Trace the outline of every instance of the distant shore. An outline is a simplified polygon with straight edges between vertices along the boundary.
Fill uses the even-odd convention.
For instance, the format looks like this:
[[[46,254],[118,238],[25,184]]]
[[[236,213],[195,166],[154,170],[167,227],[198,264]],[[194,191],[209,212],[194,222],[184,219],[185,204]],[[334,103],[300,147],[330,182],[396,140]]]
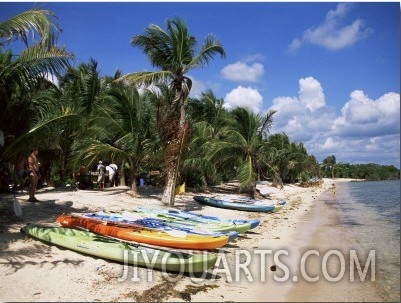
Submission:
[[[215,195],[218,189],[211,189],[202,193],[187,191],[176,196],[174,208],[226,218],[259,219],[261,225],[241,236],[234,242],[225,246],[218,252],[226,261],[231,270],[223,272],[217,268],[210,270],[209,277],[198,281],[182,275],[172,284],[159,271],[151,271],[141,268],[138,271],[142,278],[141,282],[135,282],[130,279],[121,280],[124,265],[95,258],[45,244],[21,234],[19,229],[28,222],[53,222],[61,213],[74,213],[129,210],[139,206],[154,207],[161,207],[161,189],[153,186],[138,187],[139,197],[133,197],[127,194],[128,187],[107,188],[103,191],[97,190],[83,190],[75,191],[46,188],[39,190],[37,198],[43,202],[37,203],[26,202],[28,197],[26,193],[16,195],[22,206],[23,213],[21,218],[12,217],[11,195],[2,195],[0,246],[1,271],[5,274],[0,277],[0,301],[69,301],[73,300],[86,301],[189,301],[196,302],[215,301],[258,302],[315,301],[315,297],[323,301],[349,301],[356,300],[352,293],[353,285],[341,284],[341,292],[334,294],[329,287],[324,286],[329,291],[326,297],[322,291],[316,293],[312,284],[308,285],[304,283],[295,284],[292,280],[277,283],[273,278],[283,276],[280,267],[274,272],[272,265],[281,265],[270,258],[279,251],[288,251],[288,256],[282,255],[284,266],[288,267],[291,276],[297,272],[300,250],[309,245],[312,247],[326,238],[315,231],[324,227],[325,234],[330,234],[331,230],[327,220],[333,214],[321,201],[330,198],[333,183],[355,181],[351,179],[325,179],[321,187],[300,187],[296,185],[285,185],[283,189],[278,189],[265,182],[257,185],[258,190],[273,200],[286,200],[286,204],[282,210],[273,214],[245,212],[202,206],[193,200],[193,195]],[[236,267],[248,258],[252,258],[247,273],[244,265]],[[265,265],[261,260],[261,254],[265,254],[271,249]],[[223,185],[220,189],[235,188],[236,183]],[[224,195],[237,195],[234,190]],[[376,301],[380,299],[369,293]]]

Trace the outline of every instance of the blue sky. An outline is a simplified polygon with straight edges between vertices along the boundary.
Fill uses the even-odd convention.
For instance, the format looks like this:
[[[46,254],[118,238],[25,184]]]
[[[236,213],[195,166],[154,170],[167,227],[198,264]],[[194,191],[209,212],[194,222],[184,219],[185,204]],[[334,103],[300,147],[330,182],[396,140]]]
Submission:
[[[337,162],[350,163],[376,163],[400,167],[400,2],[393,2],[184,2],[0,2],[0,21],[38,5],[55,13],[63,30],[57,43],[76,55],[78,64],[93,58],[97,61],[101,75],[113,75],[118,68],[124,73],[153,69],[141,50],[130,45],[130,38],[144,33],[144,29],[151,24],[157,24],[164,28],[166,19],[179,17],[185,21],[191,34],[197,39],[199,48],[206,35],[213,34],[222,44],[226,53],[226,59],[217,57],[206,66],[189,74],[194,83],[191,95],[196,98],[203,91],[212,90],[217,97],[225,99],[225,107],[247,106],[259,114],[271,109],[279,110],[274,117],[272,133],[286,132],[291,141],[303,142],[308,152],[321,161],[327,156],[335,155]]]

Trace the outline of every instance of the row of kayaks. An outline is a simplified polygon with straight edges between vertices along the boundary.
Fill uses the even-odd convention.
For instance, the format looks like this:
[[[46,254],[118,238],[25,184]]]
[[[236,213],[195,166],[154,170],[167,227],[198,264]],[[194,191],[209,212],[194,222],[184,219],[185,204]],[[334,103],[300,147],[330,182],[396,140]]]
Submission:
[[[22,228],[22,231],[40,240],[84,254],[131,265],[170,272],[189,273],[201,273],[211,268],[216,263],[217,257],[217,253],[206,251],[202,252],[198,252],[170,249],[162,247],[156,248],[143,244],[119,240],[113,237],[108,237],[91,232],[83,230],[64,227],[35,224],[28,224]]]
[[[21,229],[25,233],[40,240],[82,253],[111,260],[149,268],[175,272],[190,273],[200,273],[213,267],[217,259],[217,254],[216,250],[237,239],[238,235],[255,228],[261,223],[259,219],[224,219],[214,216],[201,215],[192,212],[173,209],[151,208],[138,208],[133,210],[118,212],[101,212],[70,215],[63,214],[58,217],[55,224],[28,224]]]

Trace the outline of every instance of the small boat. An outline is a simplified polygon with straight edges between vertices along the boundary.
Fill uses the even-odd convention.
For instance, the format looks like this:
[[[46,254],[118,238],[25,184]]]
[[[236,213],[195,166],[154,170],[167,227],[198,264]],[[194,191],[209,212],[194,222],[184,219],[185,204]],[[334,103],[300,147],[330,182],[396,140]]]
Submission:
[[[214,207],[236,210],[255,212],[271,212],[275,209],[275,205],[267,204],[257,201],[229,201],[211,197],[203,196],[194,196],[193,199],[198,202],[202,204]]]
[[[86,213],[81,216],[99,220],[114,222],[148,228],[162,230],[172,234],[178,233],[189,234],[195,234],[207,236],[215,236],[228,235],[229,239],[228,242],[234,241],[238,236],[238,232],[234,231],[221,232],[217,231],[212,231],[205,229],[198,228],[194,225],[188,224],[178,224],[170,221],[164,220],[157,218],[149,218],[133,214],[131,212],[125,211],[120,213],[110,212],[105,212],[102,211],[94,213]]]
[[[134,226],[130,224],[122,224],[117,222],[113,222],[88,218],[80,216],[65,215],[61,215],[55,220],[64,227],[83,229],[102,235],[109,236],[120,239],[130,241],[174,248],[202,250],[207,249],[216,249],[221,247],[228,243],[229,235],[210,236],[191,234],[179,232],[169,232],[161,230],[152,229],[139,226]]]
[[[170,272],[191,273],[201,273],[213,267],[217,259],[217,255],[208,251],[203,251],[199,253],[193,253],[189,251],[182,251],[178,250],[148,247],[140,244],[135,244],[103,236],[87,231],[57,226],[53,226],[30,223],[21,228],[21,231],[39,240],[75,251],[84,254],[131,265]]]

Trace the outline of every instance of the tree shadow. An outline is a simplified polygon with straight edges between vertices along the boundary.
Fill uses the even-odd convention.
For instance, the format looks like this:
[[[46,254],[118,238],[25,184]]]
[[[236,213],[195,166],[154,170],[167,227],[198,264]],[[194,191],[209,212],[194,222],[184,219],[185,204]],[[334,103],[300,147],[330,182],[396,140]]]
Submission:
[[[70,263],[77,266],[80,261],[66,259],[54,261],[48,261],[44,258],[50,254],[51,246],[39,243],[37,239],[33,239],[21,232],[21,228],[28,223],[55,223],[58,216],[63,213],[80,212],[84,212],[89,211],[88,207],[75,207],[74,202],[70,200],[66,201],[47,200],[35,203],[24,201],[19,201],[23,211],[21,216],[16,216],[13,210],[13,194],[1,194],[0,199],[0,264],[10,270],[10,273],[15,272],[29,265],[37,265],[41,266],[45,263],[51,263],[55,267],[60,263]],[[26,242],[22,245],[18,245],[19,242]]]

